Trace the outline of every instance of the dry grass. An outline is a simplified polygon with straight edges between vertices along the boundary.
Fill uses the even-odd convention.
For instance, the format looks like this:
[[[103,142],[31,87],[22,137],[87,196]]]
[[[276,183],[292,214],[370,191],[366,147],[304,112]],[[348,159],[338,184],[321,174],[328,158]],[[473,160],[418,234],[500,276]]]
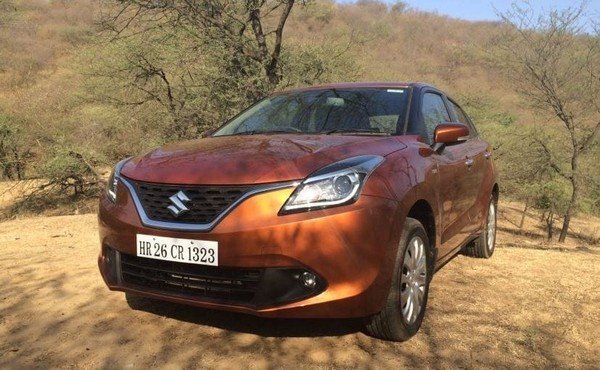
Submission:
[[[146,300],[140,300],[141,310],[130,310],[122,293],[109,292],[103,284],[96,266],[98,245],[95,214],[71,216],[27,218],[0,223],[0,243],[3,251],[0,264],[0,368],[63,367],[94,368],[200,367],[217,368],[266,368],[284,366],[297,366],[305,368],[398,368],[412,366],[442,368],[523,368],[596,368],[600,352],[597,340],[600,334],[600,256],[596,247],[578,250],[575,246],[559,249],[535,249],[522,237],[500,233],[497,252],[491,260],[480,260],[459,256],[440,271],[433,279],[427,316],[419,334],[406,343],[391,343],[373,339],[359,332],[356,321],[266,320],[242,315],[211,311]]]
[[[503,242],[507,246],[528,247],[542,249],[560,249],[560,250],[600,248],[600,217],[592,215],[581,215],[571,221],[569,231],[569,236],[564,244],[560,244],[554,241],[548,241],[546,230],[543,228],[541,220],[541,213],[535,210],[528,209],[524,221],[523,228],[519,227],[524,208],[524,204],[512,201],[502,201],[499,208],[499,234]],[[559,218],[554,225],[554,239],[557,238],[562,226],[562,219]]]
[[[35,215],[40,216],[74,215],[97,212],[98,197],[82,195],[73,195],[71,190],[63,191],[58,187],[44,189],[43,186],[48,183],[42,179],[32,179],[34,180],[14,181],[4,181],[0,182],[0,222],[9,219],[28,217]]]

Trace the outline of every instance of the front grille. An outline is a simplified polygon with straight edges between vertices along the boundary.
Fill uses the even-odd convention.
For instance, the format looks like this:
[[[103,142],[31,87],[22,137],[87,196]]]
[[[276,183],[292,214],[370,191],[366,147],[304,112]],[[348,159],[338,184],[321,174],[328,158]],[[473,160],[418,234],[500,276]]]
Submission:
[[[247,269],[218,267],[188,264],[142,258],[121,253],[121,274],[124,283],[143,288],[148,288],[158,292],[184,296],[191,298],[197,298],[244,304],[250,303],[254,298],[263,275],[263,269]]]
[[[168,185],[154,183],[136,182],[129,180],[134,183],[138,197],[146,214],[151,220],[158,221],[198,224],[206,224],[211,222],[232,204],[246,193],[252,187],[244,186],[190,186]],[[184,204],[189,210],[176,216],[169,211],[168,207],[174,205],[169,198],[180,191],[183,191],[190,200]]]

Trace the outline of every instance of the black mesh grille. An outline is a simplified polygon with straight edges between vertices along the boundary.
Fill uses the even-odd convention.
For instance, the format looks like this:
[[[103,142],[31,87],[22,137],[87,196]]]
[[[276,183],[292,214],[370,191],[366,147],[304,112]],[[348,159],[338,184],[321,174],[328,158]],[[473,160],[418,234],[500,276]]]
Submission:
[[[152,183],[136,182],[129,180],[134,183],[139,198],[146,214],[151,220],[184,223],[204,224],[211,222],[228,207],[247,192],[252,187],[244,186],[190,186],[168,185]],[[173,204],[168,198],[182,190],[191,201],[184,203],[190,210],[175,217],[167,208]]]
[[[156,260],[121,254],[121,271],[123,282],[136,286],[162,292],[194,298],[199,298],[236,303],[250,303],[254,298],[263,275],[263,269],[249,269],[229,268],[197,265]]]

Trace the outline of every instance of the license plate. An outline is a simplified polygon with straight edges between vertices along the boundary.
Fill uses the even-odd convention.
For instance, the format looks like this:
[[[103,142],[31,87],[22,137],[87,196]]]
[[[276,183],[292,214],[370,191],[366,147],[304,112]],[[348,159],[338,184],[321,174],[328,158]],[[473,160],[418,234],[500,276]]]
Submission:
[[[162,237],[150,235],[137,234],[136,242],[137,244],[137,256],[147,258],[176,262],[205,265],[218,266],[218,242],[214,241],[208,241]]]

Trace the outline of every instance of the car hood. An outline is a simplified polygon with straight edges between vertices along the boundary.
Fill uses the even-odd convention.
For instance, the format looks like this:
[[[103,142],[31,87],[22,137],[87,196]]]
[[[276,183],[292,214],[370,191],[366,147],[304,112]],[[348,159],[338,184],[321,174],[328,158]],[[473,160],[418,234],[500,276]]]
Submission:
[[[127,178],[140,181],[173,184],[192,184],[221,185],[270,183],[303,179],[316,170],[331,163],[354,156],[370,154],[383,156],[406,147],[397,137],[338,135],[262,135],[229,136],[212,137],[182,142],[161,147],[127,162],[120,173]]]

